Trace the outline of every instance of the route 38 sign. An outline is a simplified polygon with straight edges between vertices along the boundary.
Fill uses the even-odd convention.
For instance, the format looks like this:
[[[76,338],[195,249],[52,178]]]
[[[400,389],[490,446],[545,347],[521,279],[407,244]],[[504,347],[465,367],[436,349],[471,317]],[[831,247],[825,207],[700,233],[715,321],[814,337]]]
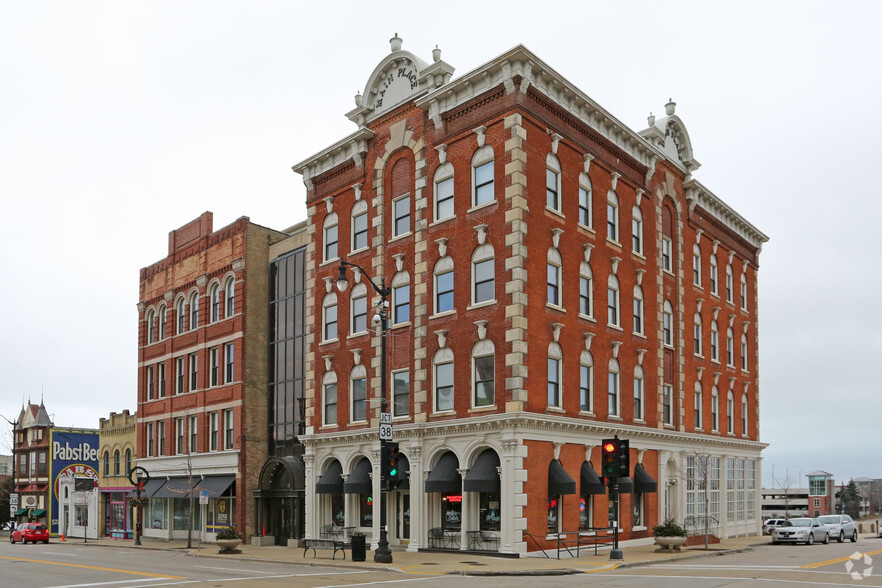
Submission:
[[[391,413],[380,413],[379,437],[381,441],[392,441],[393,438]]]

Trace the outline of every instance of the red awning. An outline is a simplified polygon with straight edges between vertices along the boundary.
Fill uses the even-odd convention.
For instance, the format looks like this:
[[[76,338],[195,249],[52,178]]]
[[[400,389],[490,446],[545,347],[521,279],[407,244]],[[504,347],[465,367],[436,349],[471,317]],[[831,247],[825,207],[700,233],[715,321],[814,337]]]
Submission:
[[[33,484],[25,487],[18,492],[25,493],[41,493],[46,491],[49,485],[33,485]]]

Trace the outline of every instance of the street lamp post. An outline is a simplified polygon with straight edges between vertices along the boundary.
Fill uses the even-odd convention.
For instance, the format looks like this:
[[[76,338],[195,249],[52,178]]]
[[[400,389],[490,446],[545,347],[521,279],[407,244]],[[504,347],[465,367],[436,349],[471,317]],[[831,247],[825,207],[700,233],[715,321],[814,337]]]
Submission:
[[[388,297],[392,288],[386,287],[384,278],[380,278],[380,287],[373,281],[362,267],[354,263],[341,260],[338,270],[337,287],[340,292],[344,292],[348,284],[346,273],[346,266],[358,268],[381,298],[381,306],[378,314],[380,319],[381,331],[381,416],[387,412],[387,382],[386,347],[388,323],[387,308]],[[374,561],[381,563],[391,563],[393,560],[387,537],[387,488],[386,484],[387,472],[383,471],[381,458],[380,479],[381,502],[380,507],[380,537],[377,548],[374,554]],[[384,450],[385,443],[381,437],[380,444],[381,455]]]

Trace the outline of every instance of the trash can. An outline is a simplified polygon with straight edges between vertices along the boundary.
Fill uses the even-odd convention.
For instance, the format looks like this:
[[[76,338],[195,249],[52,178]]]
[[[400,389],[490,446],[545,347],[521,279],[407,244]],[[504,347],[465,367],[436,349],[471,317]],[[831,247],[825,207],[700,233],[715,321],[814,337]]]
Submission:
[[[351,561],[360,562],[364,562],[366,559],[366,535],[363,533],[353,533],[351,536]]]

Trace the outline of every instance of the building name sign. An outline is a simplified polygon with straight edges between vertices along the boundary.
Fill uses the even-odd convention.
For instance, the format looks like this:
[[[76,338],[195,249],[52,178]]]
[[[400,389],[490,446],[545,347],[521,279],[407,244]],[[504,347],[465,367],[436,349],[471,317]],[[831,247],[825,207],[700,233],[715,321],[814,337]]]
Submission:
[[[386,76],[379,84],[375,106],[378,109],[382,108],[385,99],[391,97],[394,104],[408,95],[412,91],[417,89],[419,84],[417,69],[411,66],[399,67],[386,75]]]
[[[73,447],[67,442],[63,445],[59,442],[53,442],[53,459],[64,461],[99,461],[99,450],[91,446],[88,442],[82,443]]]

